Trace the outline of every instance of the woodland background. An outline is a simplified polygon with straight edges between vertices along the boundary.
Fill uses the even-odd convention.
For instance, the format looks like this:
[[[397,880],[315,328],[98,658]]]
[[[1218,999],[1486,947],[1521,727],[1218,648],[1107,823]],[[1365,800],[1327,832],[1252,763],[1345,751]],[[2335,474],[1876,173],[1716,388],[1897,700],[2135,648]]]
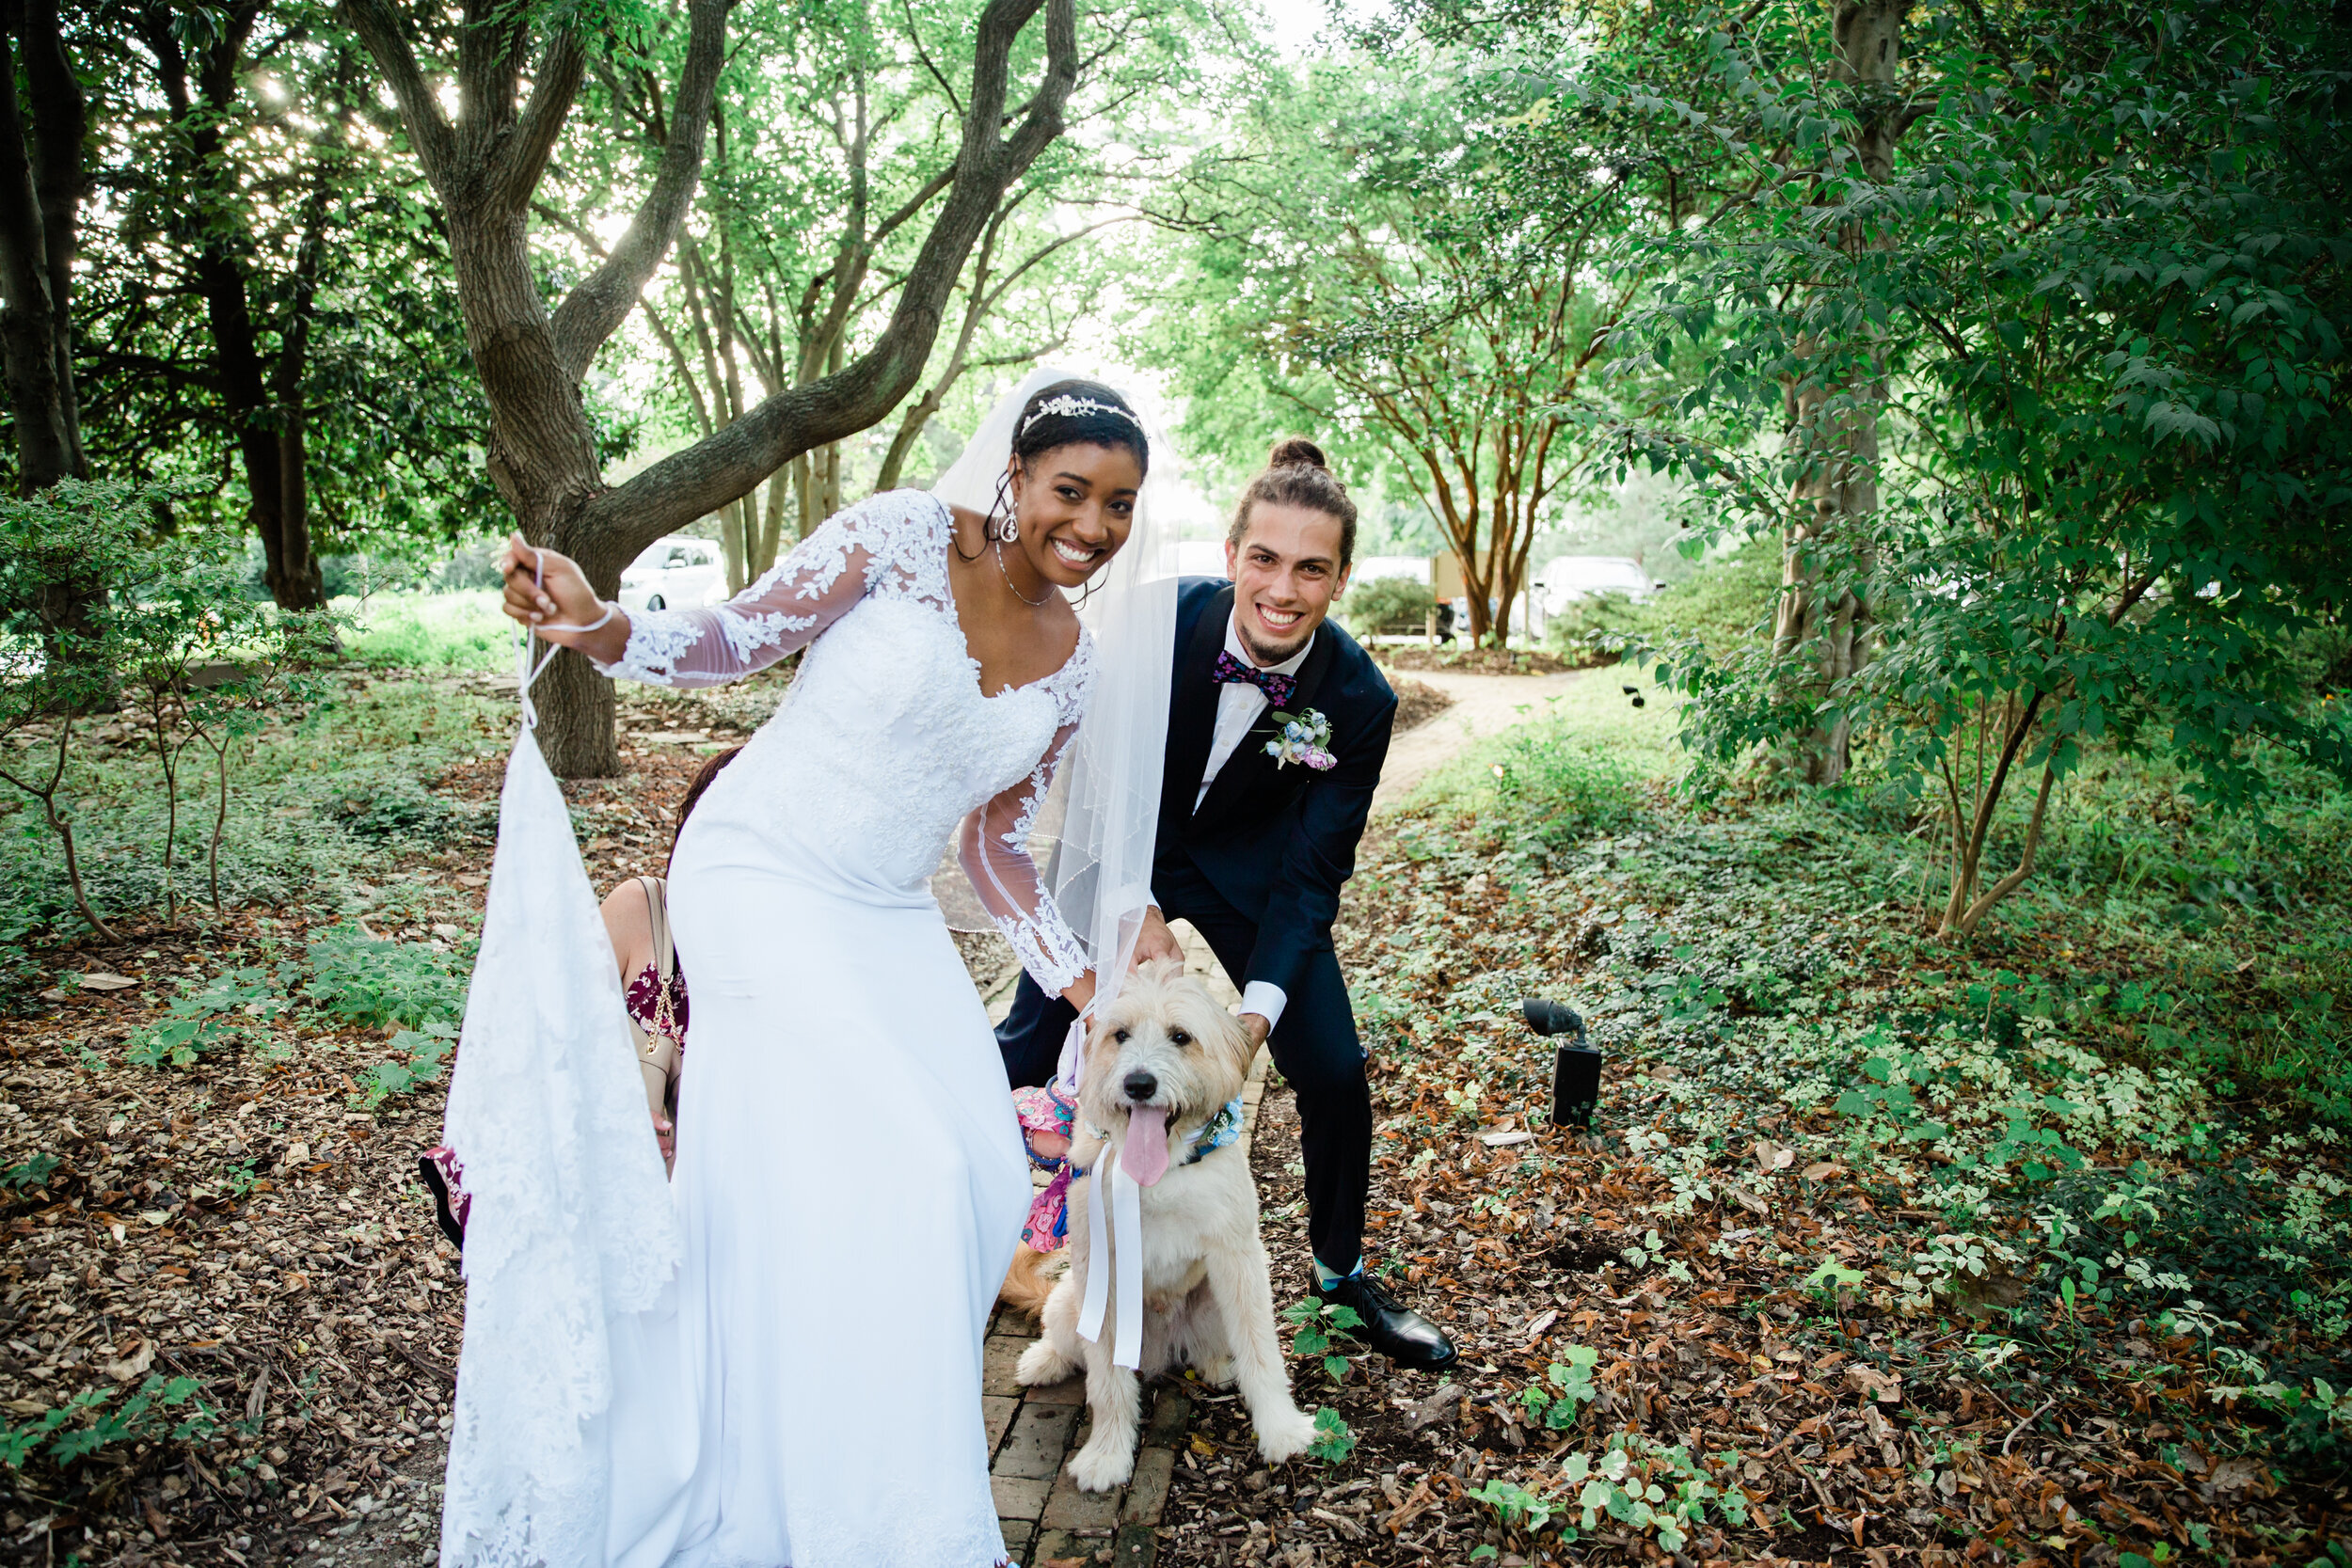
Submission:
[[[1359,1446],[1270,1481],[1204,1416],[1193,1532],[1165,1531],[1168,1561],[1788,1557],[2339,1562],[2352,1416],[2352,419],[2345,396],[2352,17],[2326,3],[2043,6],[2031,0],[1407,0],[1272,10],[1245,0],[519,0],[7,1],[0,88],[0,990],[14,1020],[0,1083],[2,1550],[23,1560],[273,1560],[425,1487],[459,1317],[409,1163],[437,1122],[486,871],[514,659],[488,565],[509,529],[579,556],[604,588],[655,538],[699,533],[746,582],[846,500],[936,475],[1003,388],[1048,359],[1125,385],[1173,431],[1188,536],[1208,540],[1274,436],[1311,434],[1366,503],[1362,553],[1455,556],[1470,606],[1454,649],[1385,648],[1395,664],[1591,672],[1375,828],[1343,934],[1380,1085],[1386,1262],[1495,1343],[1427,1421],[1424,1388],[1300,1354]],[[690,766],[765,717],[789,673],[699,698],[622,693],[565,654],[538,698],[596,877],[655,869]],[[1593,1139],[1549,1126],[1545,1050],[1508,1022],[1528,993],[1578,1001],[1613,1064]],[[1558,552],[1635,555],[1667,591],[1576,604],[1535,640],[1512,616],[1534,570]],[[1420,625],[1420,601],[1359,588],[1342,611],[1361,636]],[[1377,1488],[1379,1518],[1324,1525],[1302,1497]]]

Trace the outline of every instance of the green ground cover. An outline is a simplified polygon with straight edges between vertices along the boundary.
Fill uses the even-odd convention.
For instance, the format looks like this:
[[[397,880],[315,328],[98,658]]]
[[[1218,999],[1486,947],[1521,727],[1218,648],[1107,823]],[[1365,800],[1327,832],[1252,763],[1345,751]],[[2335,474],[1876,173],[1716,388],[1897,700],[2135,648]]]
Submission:
[[[1739,1318],[1772,1306],[1806,1358],[1860,1354],[1914,1390],[1900,1423],[1931,1446],[1957,1433],[1954,1389],[1997,1398],[2041,1465],[1986,1469],[1987,1498],[1857,1476],[1854,1510],[1889,1509],[1949,1545],[1980,1534],[2013,1551],[2047,1519],[1988,1500],[2005,1487],[2079,1486],[2055,1454],[2180,1486],[2243,1458],[2256,1492],[2123,1501],[2125,1486],[2058,1515],[2051,1544],[2244,1559],[2309,1536],[2310,1489],[2337,1481],[2352,1445],[2352,793],[2329,777],[2276,757],[2264,814],[2217,815],[2164,766],[2096,756],[2062,790],[2035,875],[1964,944],[1931,935],[1945,892],[1936,827],[1871,784],[1780,799],[1694,798],[1679,787],[1674,705],[1624,667],[1595,671],[1544,713],[1437,774],[1362,870],[1361,941],[1350,971],[1382,1072],[1383,1132],[1409,1193],[1443,1194],[1464,1129],[1547,1121],[1550,1048],[1516,1024],[1518,998],[1549,993],[1579,1006],[1613,1066],[1601,1117],[1607,1181],[1644,1188],[1649,1202],[1601,1204],[1589,1176],[1538,1152],[1482,1182],[1463,1236],[1502,1235],[1574,1206],[1637,1282]],[[2301,1487],[2305,1515],[2252,1524],[2257,1495],[2287,1507]]]
[[[328,912],[370,907],[373,880],[387,855],[469,845],[485,861],[496,820],[489,808],[446,798],[432,787],[452,767],[503,746],[507,721],[501,704],[446,685],[371,677],[331,681],[319,700],[288,705],[256,735],[239,743],[232,760],[219,863],[223,907],[258,905]],[[86,884],[102,916],[162,912],[167,800],[154,754],[127,715],[86,723],[85,738],[72,751],[67,784]],[[1,800],[0,901],[8,920],[0,941],[23,943],[41,933],[64,936],[78,925],[58,844],[35,809],[14,799]],[[208,845],[215,806],[210,772],[194,768],[181,779],[174,876],[183,899],[205,900]]]

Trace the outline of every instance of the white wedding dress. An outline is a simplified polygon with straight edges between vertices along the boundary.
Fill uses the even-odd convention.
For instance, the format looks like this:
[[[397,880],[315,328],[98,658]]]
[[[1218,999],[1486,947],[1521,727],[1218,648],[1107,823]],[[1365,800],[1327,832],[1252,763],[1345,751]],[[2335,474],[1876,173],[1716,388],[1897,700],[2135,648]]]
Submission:
[[[786,702],[707,790],[683,831],[670,875],[670,912],[691,1002],[672,1197],[684,1233],[684,1263],[662,1305],[612,1332],[612,1404],[591,1435],[612,1449],[606,1560],[632,1568],[979,1568],[1005,1559],[991,1490],[980,1402],[984,1330],[1031,1196],[1025,1155],[988,1019],[926,882],[961,823],[961,854],[978,894],[1027,968],[1050,992],[1071,984],[1087,963],[1025,848],[1029,824],[1083,711],[1095,657],[1087,632],[1058,672],[1029,686],[984,695],[949,594],[950,513],[931,495],[902,490],[846,509],[729,605],[708,610],[632,612],[630,640],[610,674],[679,687],[714,685],[807,648]],[[563,1539],[546,1520],[508,1539]],[[558,1355],[558,1346],[514,1346],[515,1355]]]

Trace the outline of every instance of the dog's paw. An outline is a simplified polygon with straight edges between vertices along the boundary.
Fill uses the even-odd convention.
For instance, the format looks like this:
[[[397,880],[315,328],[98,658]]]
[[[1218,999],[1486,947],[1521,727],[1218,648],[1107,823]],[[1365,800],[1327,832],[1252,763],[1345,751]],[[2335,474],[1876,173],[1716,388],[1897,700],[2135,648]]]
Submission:
[[[1258,1424],[1259,1454],[1269,1465],[1281,1463],[1304,1451],[1317,1440],[1318,1433],[1312,1418],[1294,1409]]]
[[[1194,1363],[1193,1369],[1204,1382],[1218,1387],[1232,1386],[1236,1377],[1235,1364],[1231,1356],[1215,1356]]]
[[[1113,1491],[1130,1481],[1134,1466],[1134,1446],[1132,1436],[1126,1441],[1118,1441],[1116,1433],[1102,1433],[1091,1439],[1069,1460],[1069,1472],[1080,1490],[1097,1493]]]
[[[1052,1386],[1067,1381],[1079,1370],[1078,1367],[1059,1354],[1047,1340],[1039,1339],[1023,1352],[1015,1370],[1015,1380],[1025,1386]]]

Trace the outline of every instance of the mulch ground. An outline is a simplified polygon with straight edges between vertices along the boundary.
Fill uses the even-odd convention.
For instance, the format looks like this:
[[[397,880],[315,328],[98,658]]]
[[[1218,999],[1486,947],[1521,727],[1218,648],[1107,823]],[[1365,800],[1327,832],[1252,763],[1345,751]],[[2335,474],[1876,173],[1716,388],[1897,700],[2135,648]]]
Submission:
[[[1454,1335],[1463,1360],[1444,1380],[1358,1354],[1336,1385],[1311,1357],[1293,1361],[1299,1403],[1339,1410],[1359,1444],[1339,1465],[1258,1463],[1246,1412],[1232,1399],[1203,1401],[1159,1531],[1158,1568],[1532,1563],[2118,1564],[2195,1560],[2315,1566],[2352,1503],[2345,1478],[2207,1452],[2184,1428],[2206,1402],[2190,1347],[2135,1321],[2086,1343],[2065,1380],[2017,1368],[1991,1377],[1965,1354],[1984,1321],[1965,1305],[1922,1321],[1874,1306],[1875,1285],[1828,1294],[1798,1289],[1777,1252],[1858,1254],[1849,1238],[1933,1216],[1884,1212],[1837,1167],[1808,1171],[1801,1201],[1766,1201],[1727,1182],[1686,1217],[1671,1216],[1672,1180],[1626,1142],[1665,1101],[1676,1069],[1613,1049],[1595,1133],[1567,1131],[1488,1088],[1483,1117],[1470,1124],[1440,1095],[1480,1088],[1458,1060],[1464,1032],[1517,1032],[1530,1059],[1550,1052],[1503,1011],[1520,994],[1574,995],[1588,974],[1592,946],[1505,907],[1484,875],[1461,870],[1401,879],[1397,845],[1376,827],[1343,913],[1340,948],[1355,994],[1381,993],[1416,1061],[1376,1040],[1371,1063],[1379,1142],[1370,1202],[1368,1260],[1395,1268],[1398,1293]],[[1742,1494],[1744,1525],[1711,1505],[1677,1552],[1605,1510],[1580,1528],[1581,1477],[1562,1475],[1573,1453],[1602,1456],[1613,1442],[1692,1456],[1695,1472]],[[1308,1256],[1294,1099],[1270,1079],[1252,1148],[1279,1310],[1304,1296]],[[1565,1431],[1534,1419],[1524,1402],[1573,1345],[1594,1350],[1597,1399]],[[1547,1527],[1497,1505],[1515,1497],[1553,1499]],[[1633,1469],[1654,1482],[1671,1498],[1674,1468],[1654,1461]],[[1772,1104],[1760,1116],[1825,1117]],[[1770,1166],[1781,1150],[1766,1137],[1756,1157]],[[1401,970],[1404,952],[1439,961]]]
[[[250,910],[186,917],[177,932],[128,922],[119,947],[80,942],[34,954],[45,972],[118,975],[131,984],[116,990],[76,990],[10,1024],[0,1053],[0,1164],[15,1168],[38,1150],[59,1163],[40,1180],[0,1186],[0,1408],[20,1438],[78,1394],[97,1398],[120,1427],[115,1440],[60,1467],[43,1456],[0,1473],[0,1562],[111,1564],[323,1561],[373,1545],[384,1560],[425,1560],[437,1529],[441,1433],[461,1338],[463,1284],[416,1174],[416,1157],[439,1136],[441,1090],[437,1085],[363,1110],[359,1083],[388,1054],[382,1032],[332,1028],[314,1011],[290,1012],[255,1048],[210,1051],[187,1069],[144,1069],[121,1061],[122,1042],[161,1012],[178,978],[300,955],[307,936],[334,917]],[[593,885],[662,871],[679,801],[708,753],[749,736],[776,696],[755,689],[727,705],[669,695],[622,705],[625,777],[566,784]],[[376,935],[446,943],[477,926],[487,879],[488,844],[389,855],[369,878],[400,888],[414,927],[374,918]],[[505,768],[503,751],[458,766],[434,785],[442,798],[494,806]],[[993,936],[966,940],[977,967],[1000,968]]]
[[[1338,1384],[1313,1360],[1294,1363],[1300,1402],[1338,1409],[1359,1442],[1344,1462],[1263,1467],[1232,1400],[1202,1398],[1158,1537],[1160,1564],[1389,1564],[1631,1561],[1661,1557],[1654,1540],[1605,1516],[1572,1544],[1471,1497],[1561,1496],[1565,1459],[1635,1433],[1685,1450],[1749,1500],[1745,1527],[1708,1514],[1677,1562],[2110,1562],[2156,1540],[2201,1536],[2203,1560],[2306,1567],[2352,1504],[2340,1477],[2291,1477],[2185,1442],[2180,1413],[2204,1407],[2201,1375],[2171,1343],[2102,1342],[2103,1397],[2044,1402],[2031,1374],[1994,1380],[1965,1362],[1973,1322],[1901,1320],[1859,1296],[1820,1299],[1766,1256],[1780,1247],[1818,1257],[1873,1221],[1870,1197],[1833,1170],[1757,1210],[1737,1194],[1662,1218],[1670,1180],[1627,1146],[1675,1070],[1627,1049],[1610,1060],[1599,1137],[1571,1134],[1490,1099],[1475,1125],[1437,1101],[1467,1029],[1483,974],[1570,995],[1593,960],[1565,928],[1519,929],[1481,876],[1452,869],[1404,895],[1377,891],[1395,847],[1375,834],[1340,932],[1351,983],[1387,994],[1395,1038],[1372,1058],[1380,1138],[1369,1252],[1465,1349],[1451,1386],[1356,1356]],[[122,1041],[158,1011],[177,976],[301,951],[301,920],[249,911],[198,930],[135,929],[123,946],[40,953],[49,968],[121,974],[126,990],[80,993],[11,1024],[0,1054],[0,1166],[45,1150],[57,1167],[0,1190],[0,1405],[16,1438],[89,1389],[118,1424],[115,1440],[62,1468],[43,1458],[0,1473],[0,1562],[419,1564],[433,1555],[441,1440],[462,1323],[462,1283],[415,1177],[415,1155],[438,1134],[437,1088],[359,1109],[358,1085],[386,1042],[298,1011],[268,1050],[214,1051],[184,1070],[126,1066]],[[629,778],[570,786],[594,881],[660,870],[679,797],[707,754],[757,724],[756,693],[741,713],[678,697],[626,705]],[[1271,1086],[1252,1147],[1279,1306],[1302,1297],[1307,1257],[1291,1096]],[[383,933],[427,942],[444,918],[479,915],[487,846],[395,857],[376,877],[406,881],[415,925]],[[1573,1344],[1596,1351],[1594,1406],[1565,1431],[1531,1419],[1522,1397]],[[493,800],[501,760],[457,768],[442,793]],[[966,944],[976,974],[994,974],[1003,958],[980,937]],[[1445,958],[1404,973],[1401,954]]]
[[[1398,700],[1398,707],[1392,722],[1392,735],[1401,735],[1427,721],[1454,705],[1453,697],[1432,686],[1402,674],[1391,673],[1390,681]]]

